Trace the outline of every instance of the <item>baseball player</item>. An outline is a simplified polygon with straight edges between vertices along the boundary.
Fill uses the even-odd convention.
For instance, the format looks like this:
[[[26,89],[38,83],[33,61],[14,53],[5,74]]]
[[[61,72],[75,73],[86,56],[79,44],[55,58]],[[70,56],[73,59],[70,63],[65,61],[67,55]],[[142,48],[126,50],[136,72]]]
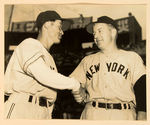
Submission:
[[[117,36],[117,26],[114,20],[106,16],[102,16],[95,22],[90,23],[86,28],[87,32],[88,32],[94,35],[94,41],[100,50],[100,51],[94,54],[84,57],[80,63],[70,76],[78,80],[81,84],[82,88],[77,92],[72,92],[77,102],[81,103],[85,102],[86,104],[84,109],[81,115],[81,119],[104,120],[135,120],[137,119],[142,120],[146,120],[146,74],[145,67],[141,58],[137,53],[131,51],[127,51],[117,48],[116,42]],[[137,115],[136,113],[137,110]]]
[[[62,27],[62,19],[59,14],[54,11],[44,11],[46,12],[41,12],[38,16],[36,20],[36,24],[38,28],[39,32],[37,39],[28,38],[21,42],[14,51],[12,56],[7,67],[5,74],[5,84],[4,86],[5,90],[5,94],[10,95],[9,99],[5,103],[5,110],[4,117],[8,119],[51,119],[53,108],[57,93],[57,89],[68,89],[74,91],[78,91],[80,84],[78,81],[73,78],[66,77],[58,73],[55,63],[52,56],[50,55],[48,51],[54,43],[59,43],[61,38],[63,34]],[[63,30],[68,29],[65,26]]]

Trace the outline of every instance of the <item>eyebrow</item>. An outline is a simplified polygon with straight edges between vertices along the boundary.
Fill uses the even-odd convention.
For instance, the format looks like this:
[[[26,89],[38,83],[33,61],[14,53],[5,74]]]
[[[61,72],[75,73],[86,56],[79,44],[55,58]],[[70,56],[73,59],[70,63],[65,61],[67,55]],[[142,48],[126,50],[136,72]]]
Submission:
[[[103,28],[101,27],[100,27],[95,30],[101,30]]]
[[[101,27],[96,30],[101,30],[103,28]]]

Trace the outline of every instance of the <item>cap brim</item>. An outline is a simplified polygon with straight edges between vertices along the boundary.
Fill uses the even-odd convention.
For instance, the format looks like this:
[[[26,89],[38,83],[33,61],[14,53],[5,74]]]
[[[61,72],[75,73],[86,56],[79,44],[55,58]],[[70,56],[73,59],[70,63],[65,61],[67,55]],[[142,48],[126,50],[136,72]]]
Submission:
[[[69,29],[70,29],[71,25],[72,24],[74,23],[70,20],[66,19],[61,19],[62,21],[62,30],[65,31]]]
[[[113,28],[116,28],[117,32],[118,30],[117,26],[110,23],[105,22],[101,22],[95,21],[97,22],[92,22],[87,25],[86,28],[87,32],[91,34],[93,34],[93,28],[94,24],[99,23],[103,23],[110,24],[115,27]]]
[[[86,28],[87,32],[91,34],[93,34],[93,25],[98,22],[92,22],[90,23],[86,26]]]

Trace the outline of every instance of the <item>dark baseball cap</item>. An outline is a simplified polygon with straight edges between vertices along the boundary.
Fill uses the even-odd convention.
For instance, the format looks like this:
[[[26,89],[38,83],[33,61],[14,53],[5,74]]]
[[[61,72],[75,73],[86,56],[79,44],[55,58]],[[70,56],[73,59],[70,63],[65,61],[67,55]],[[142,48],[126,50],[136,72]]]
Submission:
[[[63,18],[61,18],[61,16],[55,11],[48,10],[48,11],[41,12],[37,17],[36,22],[36,27],[39,29],[42,27],[45,22],[49,21],[62,20],[62,30],[65,31],[68,29],[69,29],[70,25],[71,25],[71,21]]]
[[[118,30],[118,28],[116,22],[111,18],[107,16],[101,16],[103,17],[99,17],[97,20],[97,21],[91,23],[86,26],[87,33],[88,31],[91,35],[93,32],[93,25],[96,23],[103,23],[110,24],[115,28]]]

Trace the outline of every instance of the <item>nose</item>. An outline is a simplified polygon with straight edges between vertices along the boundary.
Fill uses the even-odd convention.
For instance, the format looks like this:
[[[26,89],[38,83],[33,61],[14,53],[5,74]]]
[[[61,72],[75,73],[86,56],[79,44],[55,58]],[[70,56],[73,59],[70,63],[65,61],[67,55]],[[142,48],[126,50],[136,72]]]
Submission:
[[[98,35],[96,34],[98,33],[94,32],[93,33],[94,38]]]
[[[64,33],[63,30],[61,28],[60,32],[63,36]]]
[[[95,40],[97,37],[96,33],[93,33],[94,37]]]
[[[92,34],[94,35],[94,41],[97,45],[98,40],[99,42],[100,36],[96,33]]]

